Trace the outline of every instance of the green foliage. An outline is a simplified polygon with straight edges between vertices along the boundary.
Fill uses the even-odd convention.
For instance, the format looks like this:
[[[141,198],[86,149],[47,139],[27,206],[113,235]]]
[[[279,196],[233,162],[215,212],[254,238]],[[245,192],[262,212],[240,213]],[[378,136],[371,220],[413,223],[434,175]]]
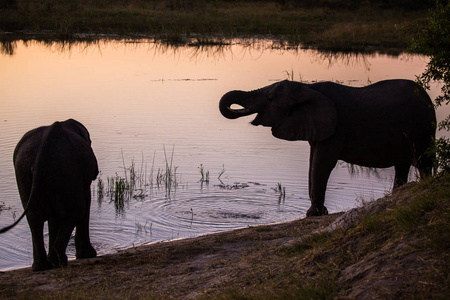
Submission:
[[[437,163],[437,167],[441,169],[442,170],[449,172],[450,170],[450,139],[443,137],[442,137],[436,140],[436,149]]]
[[[435,8],[430,11],[425,25],[418,30],[412,44],[411,50],[431,57],[424,72],[417,78],[419,85],[428,90],[430,89],[430,82],[435,81],[442,83],[441,94],[435,100],[436,107],[450,103],[450,2],[447,0],[437,0]],[[436,140],[436,150],[438,161],[438,166],[444,170],[450,170],[450,140],[444,137]],[[449,131],[450,127],[450,116],[443,121],[438,126],[440,130],[444,129]]]
[[[445,0],[438,0],[436,4],[436,8],[430,11],[426,24],[420,28],[413,40],[412,50],[425,55],[430,56],[430,60],[424,73],[418,77],[420,83],[424,88],[429,89],[429,85],[431,81],[443,81],[442,94],[435,99],[436,105],[440,105],[445,102],[447,105],[450,101],[450,3]]]

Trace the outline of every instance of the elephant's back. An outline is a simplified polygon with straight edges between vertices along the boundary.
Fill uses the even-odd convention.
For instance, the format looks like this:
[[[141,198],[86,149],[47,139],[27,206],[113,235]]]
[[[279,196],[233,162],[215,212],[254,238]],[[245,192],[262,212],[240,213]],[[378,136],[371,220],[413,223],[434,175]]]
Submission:
[[[29,131],[20,139],[14,150],[13,156],[13,160],[16,171],[21,171],[27,169],[31,171],[31,167],[36,159],[38,152],[42,144],[43,138],[48,127],[49,126],[42,126]]]
[[[408,80],[389,80],[376,83],[366,87],[358,88],[346,88],[347,99],[341,99],[337,105],[340,129],[345,137],[345,148],[343,152],[344,160],[356,164],[377,167],[387,167],[403,160],[408,161],[412,155],[421,155],[429,146],[436,130],[436,116],[431,100],[425,91],[416,88],[415,82]],[[373,153],[369,159],[365,156],[360,158],[360,153]]]

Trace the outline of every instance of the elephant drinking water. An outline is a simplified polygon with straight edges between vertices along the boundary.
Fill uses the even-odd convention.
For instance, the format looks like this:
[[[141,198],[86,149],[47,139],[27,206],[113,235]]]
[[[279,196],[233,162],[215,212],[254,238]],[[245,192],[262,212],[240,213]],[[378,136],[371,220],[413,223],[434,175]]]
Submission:
[[[361,88],[351,87],[329,82],[307,84],[284,80],[251,92],[237,91],[230,91],[221,98],[219,108],[224,117],[232,119],[257,113],[256,117],[250,124],[271,127],[273,136],[289,141],[304,140],[310,143],[309,191],[311,206],[307,212],[307,217],[328,213],[324,205],[327,183],[331,172],[339,159],[348,163],[368,167],[378,168],[395,167],[394,188],[406,183],[411,165],[417,166],[422,177],[432,173],[433,155],[428,151],[434,140],[436,128],[436,116],[431,100],[425,91],[418,88],[414,82],[409,80],[386,80]],[[232,107],[235,103],[241,108]]]
[[[76,227],[75,241],[76,253],[76,258],[87,258],[96,256],[96,252],[90,243],[89,232],[89,222],[91,198],[90,187],[91,183],[98,175],[98,167],[96,158],[92,149],[90,137],[86,128],[77,121],[70,119],[63,122],[56,122],[49,126],[45,126],[34,129],[25,134],[16,146],[13,157],[17,183],[24,211],[21,217],[12,225],[0,230],[0,234],[5,232],[13,227],[26,215],[32,235],[33,253],[33,261],[32,270],[37,271],[67,265],[67,257],[65,253],[72,231]],[[44,247],[43,230],[44,222],[48,220],[49,237],[48,258]]]

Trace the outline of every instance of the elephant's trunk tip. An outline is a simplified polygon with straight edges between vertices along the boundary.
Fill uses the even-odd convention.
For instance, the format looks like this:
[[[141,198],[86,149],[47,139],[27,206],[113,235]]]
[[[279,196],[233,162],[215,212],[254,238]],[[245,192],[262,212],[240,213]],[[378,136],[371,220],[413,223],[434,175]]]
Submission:
[[[222,115],[226,118],[231,119],[235,119],[240,117],[249,115],[255,113],[249,109],[244,107],[241,102],[242,102],[243,97],[246,97],[246,92],[238,91],[232,91],[225,94],[221,99],[219,104],[219,108]],[[240,105],[244,108],[234,109],[230,107],[234,104]]]

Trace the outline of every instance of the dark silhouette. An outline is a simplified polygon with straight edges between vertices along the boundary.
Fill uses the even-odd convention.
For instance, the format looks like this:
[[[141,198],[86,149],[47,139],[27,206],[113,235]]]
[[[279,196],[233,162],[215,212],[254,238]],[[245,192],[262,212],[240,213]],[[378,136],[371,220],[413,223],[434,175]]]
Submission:
[[[309,192],[311,204],[306,216],[322,215],[328,213],[324,205],[326,188],[329,176],[338,160],[366,167],[381,168],[395,166],[394,188],[406,183],[411,165],[417,166],[422,177],[432,173],[434,155],[427,151],[433,143],[436,129],[436,118],[433,104],[425,91],[418,88],[412,80],[386,80],[361,88],[350,87],[330,82],[307,84],[290,81],[282,81],[252,92],[232,91],[224,95],[220,101],[220,111],[224,117],[231,119],[258,113],[252,124],[272,127],[272,134],[278,138],[292,141],[297,140],[306,140],[311,145],[309,175]],[[234,104],[241,105],[241,109],[230,108]]]
[[[96,252],[90,243],[89,232],[89,224],[91,197],[90,185],[98,174],[97,160],[91,147],[91,141],[87,129],[77,121],[70,119],[63,122],[56,122],[50,126],[45,126],[34,129],[26,133],[16,146],[13,157],[17,183],[24,211],[20,218],[13,224],[0,230],[0,234],[14,227],[26,215],[32,235],[33,251],[33,260],[32,270],[37,271],[67,265],[67,257],[65,253],[72,231],[76,226],[75,244],[77,258],[87,258],[96,256]],[[44,248],[43,231],[44,222],[48,220],[49,244],[48,259]]]

